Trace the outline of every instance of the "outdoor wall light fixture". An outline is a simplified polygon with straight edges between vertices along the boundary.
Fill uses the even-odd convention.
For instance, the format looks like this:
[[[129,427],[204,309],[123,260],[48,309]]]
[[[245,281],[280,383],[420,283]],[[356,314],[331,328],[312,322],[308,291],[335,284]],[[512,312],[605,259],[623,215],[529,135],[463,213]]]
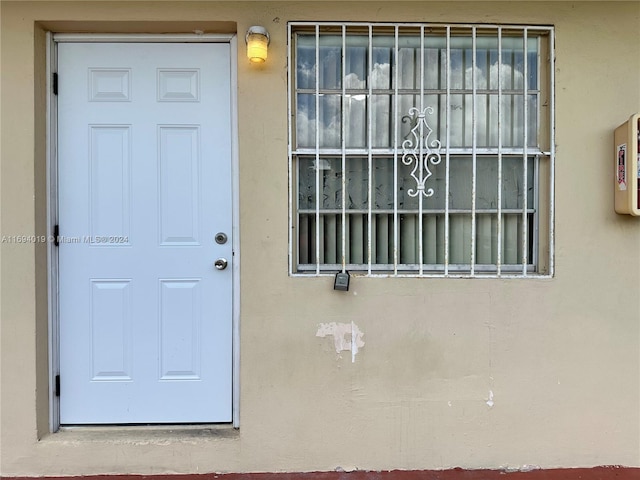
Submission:
[[[247,56],[252,63],[264,63],[267,57],[268,46],[270,42],[269,32],[263,26],[250,26],[246,34],[247,52]]]

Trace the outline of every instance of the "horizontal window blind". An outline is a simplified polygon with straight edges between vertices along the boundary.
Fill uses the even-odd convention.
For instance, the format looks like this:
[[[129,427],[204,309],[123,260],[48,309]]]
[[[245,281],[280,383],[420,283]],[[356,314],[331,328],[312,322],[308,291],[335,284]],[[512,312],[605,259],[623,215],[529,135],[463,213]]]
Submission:
[[[553,81],[548,61],[553,51],[550,28],[532,27],[415,25],[411,24],[355,24],[293,23],[289,25],[290,144],[290,245],[291,273],[318,274],[349,270],[375,275],[405,275],[516,276],[551,274],[553,199],[552,101]]]

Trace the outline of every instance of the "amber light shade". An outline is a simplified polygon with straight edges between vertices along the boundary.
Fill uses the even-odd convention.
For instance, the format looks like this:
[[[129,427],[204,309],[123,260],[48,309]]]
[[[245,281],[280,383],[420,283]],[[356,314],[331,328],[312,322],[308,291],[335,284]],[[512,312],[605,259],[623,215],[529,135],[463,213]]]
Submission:
[[[258,26],[251,26],[248,30],[246,35],[247,51],[247,56],[252,63],[263,63],[267,60],[268,47],[270,40],[268,32],[264,27]]]

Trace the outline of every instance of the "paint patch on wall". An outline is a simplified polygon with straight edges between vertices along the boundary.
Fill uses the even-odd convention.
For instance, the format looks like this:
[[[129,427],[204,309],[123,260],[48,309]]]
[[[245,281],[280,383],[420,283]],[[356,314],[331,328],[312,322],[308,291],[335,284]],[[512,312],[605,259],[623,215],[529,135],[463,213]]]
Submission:
[[[494,395],[492,390],[489,391],[489,396],[486,402],[486,403],[490,408],[494,406]]]
[[[354,322],[348,323],[341,323],[332,322],[319,324],[316,334],[317,337],[322,337],[333,336],[336,353],[340,353],[343,351],[351,351],[352,362],[355,362],[355,358],[360,348],[364,347],[364,342],[362,338],[364,334]]]

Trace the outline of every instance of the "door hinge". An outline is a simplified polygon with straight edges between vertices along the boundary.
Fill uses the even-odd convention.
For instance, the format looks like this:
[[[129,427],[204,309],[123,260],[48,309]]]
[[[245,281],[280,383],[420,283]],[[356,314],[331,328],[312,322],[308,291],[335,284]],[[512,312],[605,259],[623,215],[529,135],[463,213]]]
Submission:
[[[58,73],[56,72],[53,73],[52,82],[53,95],[58,95]]]
[[[55,376],[55,396],[58,397],[60,396],[60,376],[59,374]]]
[[[58,247],[59,245],[59,226],[60,225],[56,224],[53,229],[53,240],[54,246]]]

